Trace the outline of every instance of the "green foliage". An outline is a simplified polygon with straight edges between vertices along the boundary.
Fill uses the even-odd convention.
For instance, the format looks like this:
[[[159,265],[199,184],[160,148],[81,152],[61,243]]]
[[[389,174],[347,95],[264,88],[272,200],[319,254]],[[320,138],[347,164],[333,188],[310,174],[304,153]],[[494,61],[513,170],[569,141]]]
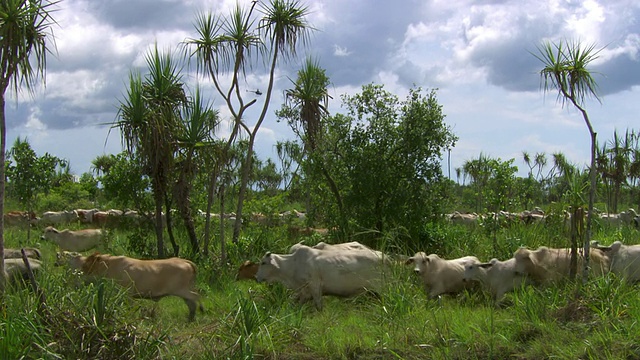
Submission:
[[[468,160],[463,164],[462,172],[470,178],[469,188],[474,192],[471,194],[473,201],[474,211],[479,212],[487,211],[496,213],[502,210],[509,210],[516,209],[518,204],[514,202],[518,200],[515,174],[519,170],[513,163],[515,159],[503,161],[499,158],[495,159],[481,153],[478,159]]]
[[[43,192],[48,193],[54,185],[54,180],[56,177],[56,167],[64,163],[60,159],[47,153],[39,158],[35,152],[31,147],[27,139],[22,140],[18,137],[13,146],[8,153],[9,163],[7,167],[8,189],[8,194],[19,200],[20,204],[27,210],[33,210],[36,204],[37,199],[37,195]]]
[[[154,243],[150,235],[151,234],[150,229],[146,226],[139,226],[134,228],[134,230],[128,233],[127,237],[127,241],[125,245],[125,249],[129,255],[136,258],[147,259],[154,259]]]
[[[105,198],[109,199],[109,203],[112,207],[123,209],[127,208],[138,209],[144,211],[152,208],[149,191],[150,185],[150,181],[148,177],[144,176],[141,166],[136,160],[131,158],[125,153],[121,153],[117,155],[111,155],[113,162],[110,166],[109,171],[98,178],[102,186]]]
[[[401,102],[392,94],[384,90],[382,85],[365,85],[361,93],[351,97],[345,95],[342,100],[349,116],[337,115],[327,118],[325,140],[322,144],[324,152],[311,155],[310,166],[305,167],[305,173],[318,208],[324,209],[334,224],[355,223],[361,229],[371,229],[383,231],[401,226],[406,227],[411,237],[418,235],[422,223],[441,214],[440,202],[443,179],[440,163],[442,153],[453,145],[456,139],[444,122],[441,105],[437,102],[435,90],[423,95],[421,89],[412,89],[406,100]],[[334,180],[341,198],[337,200],[335,193],[325,181],[319,186],[320,173],[324,169],[313,167],[313,163],[322,165]],[[340,207],[340,200],[343,207],[341,212],[332,210]],[[314,156],[321,156],[323,160],[314,159]],[[345,219],[335,219],[338,214]]]

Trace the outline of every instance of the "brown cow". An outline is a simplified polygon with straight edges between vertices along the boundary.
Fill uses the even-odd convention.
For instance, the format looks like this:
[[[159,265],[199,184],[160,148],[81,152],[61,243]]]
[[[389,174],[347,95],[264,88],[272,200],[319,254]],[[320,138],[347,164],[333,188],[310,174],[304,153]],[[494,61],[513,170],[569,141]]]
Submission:
[[[255,280],[255,276],[258,270],[259,266],[260,265],[249,260],[247,260],[240,266],[236,275],[236,280]]]
[[[81,269],[85,276],[96,278],[107,278],[112,279],[120,285],[128,289],[131,296],[135,298],[143,298],[157,301],[166,296],[178,296],[184,300],[189,310],[189,322],[194,320],[197,307],[203,312],[203,308],[199,294],[194,291],[197,267],[194,263],[188,260],[174,257],[174,258],[154,260],[142,260],[121,256],[115,256],[96,253],[87,257],[77,254],[66,253],[62,256],[68,256],[67,262],[72,269]]]
[[[36,225],[39,220],[34,212],[20,211],[8,211],[4,216],[4,222],[6,226],[24,226],[28,224],[31,225]]]

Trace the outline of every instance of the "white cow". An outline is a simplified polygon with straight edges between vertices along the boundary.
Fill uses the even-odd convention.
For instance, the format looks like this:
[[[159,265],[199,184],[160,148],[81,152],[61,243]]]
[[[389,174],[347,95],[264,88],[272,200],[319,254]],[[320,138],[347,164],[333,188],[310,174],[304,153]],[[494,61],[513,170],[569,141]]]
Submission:
[[[534,281],[539,284],[558,281],[567,277],[570,272],[570,262],[571,256],[570,249],[566,248],[550,248],[542,246],[535,250],[530,250],[521,246],[514,254],[516,271],[520,274],[527,275]],[[590,250],[590,274],[593,276],[601,276],[607,273],[610,267],[610,261],[601,250],[592,248]],[[578,257],[577,270],[579,274],[583,267],[583,262],[582,249],[578,249]]]
[[[445,293],[456,293],[474,286],[474,282],[463,281],[464,271],[465,264],[476,263],[481,263],[475,256],[468,256],[456,259],[447,260],[442,258],[435,254],[427,255],[423,252],[419,252],[407,260],[406,264],[414,264],[414,271],[420,276],[424,286],[429,292],[429,297],[434,298]]]
[[[10,281],[28,280],[28,275],[26,266],[22,258],[7,258],[9,259],[4,259],[6,276]],[[28,258],[30,268],[35,275],[41,268],[43,264],[37,259]]]
[[[27,248],[17,249],[9,248],[5,248],[4,251],[4,257],[5,259],[14,258],[22,258],[22,250],[24,250],[27,257],[39,260],[41,259],[41,254],[38,248]]]
[[[625,279],[630,282],[635,282],[640,280],[640,245],[624,245],[621,241],[617,241],[606,247],[600,246],[596,243],[594,244],[598,249],[602,250],[611,263],[610,271],[615,274]]]
[[[63,224],[68,224],[72,222],[79,221],[79,217],[77,211],[74,210],[70,211],[48,211],[42,214],[40,219],[40,223],[47,225],[54,225],[52,226]]]
[[[323,306],[322,296],[327,295],[347,297],[357,295],[368,291],[381,292],[383,284],[383,277],[386,267],[381,259],[372,252],[359,250],[331,251],[319,250],[300,244],[292,254],[279,255],[268,252],[261,260],[256,276],[258,282],[265,281],[269,283],[277,282],[296,292],[300,301],[304,302],[313,299],[316,309],[321,310]]]
[[[89,250],[99,245],[103,242],[103,233],[102,229],[86,229],[73,231],[68,229],[60,231],[51,226],[44,229],[44,233],[41,239],[52,241],[57,244],[60,249],[68,251],[80,252]]]
[[[335,244],[328,244],[324,242],[320,242],[311,247],[319,250],[336,251],[362,250],[369,251],[373,251],[377,253],[381,256],[382,254],[381,252],[373,250],[365,245],[355,241],[351,242]],[[300,242],[291,246],[289,252],[291,254],[295,252],[299,247],[307,246]]]
[[[477,213],[462,213],[455,211],[447,216],[447,217],[452,223],[465,225],[470,226],[477,225],[479,217]]]
[[[463,277],[465,281],[478,281],[485,289],[489,291],[493,299],[496,303],[503,299],[505,293],[509,292],[528,283],[528,278],[516,272],[515,259],[511,258],[505,261],[500,261],[494,258],[490,262],[484,263],[470,263],[466,265]]]

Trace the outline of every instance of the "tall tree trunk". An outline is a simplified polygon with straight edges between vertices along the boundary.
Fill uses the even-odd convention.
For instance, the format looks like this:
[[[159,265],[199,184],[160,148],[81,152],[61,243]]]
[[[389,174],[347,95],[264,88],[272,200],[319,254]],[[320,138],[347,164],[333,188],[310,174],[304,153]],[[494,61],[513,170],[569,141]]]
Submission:
[[[164,222],[162,218],[163,198],[164,198],[163,194],[160,190],[156,185],[153,189],[154,198],[155,204],[155,228],[157,243],[157,253],[159,259],[165,258],[163,236],[163,226]]]
[[[574,280],[577,274],[578,254],[578,250],[577,252],[579,242],[582,238],[584,227],[584,210],[581,206],[573,210],[574,211],[571,218],[571,230],[570,237],[571,241],[570,248],[571,253],[570,264],[570,271],[569,276],[571,280]]]
[[[199,243],[195,229],[193,218],[191,213],[190,198],[189,200],[191,187],[190,182],[187,178],[190,170],[189,160],[186,162],[185,169],[181,169],[178,179],[174,187],[174,194],[178,208],[188,234],[191,247],[192,254],[195,258],[200,252],[199,247]]]
[[[238,201],[236,211],[236,220],[234,223],[233,235],[232,239],[233,243],[238,243],[242,222],[243,208],[244,200],[248,185],[249,177],[253,163],[253,158],[252,156],[256,133],[252,133],[250,136],[246,158],[241,168],[241,181],[239,190],[238,195]]]
[[[223,163],[222,159],[218,159],[215,166],[213,171],[210,176],[209,186],[208,190],[207,199],[207,204],[205,218],[204,253],[205,257],[208,256],[208,253],[211,236],[211,216],[210,216],[213,204],[217,197],[215,197],[218,178],[220,177],[222,166],[221,164]],[[220,212],[223,213],[224,209],[222,206]]]
[[[590,262],[590,246],[592,226],[594,203],[597,183],[596,174],[596,141],[597,135],[593,130],[589,121],[586,111],[582,110],[586,121],[588,125],[591,137],[591,163],[589,173],[590,181],[588,209],[586,229],[586,235],[584,238],[584,266],[582,279],[584,284],[588,281]]]
[[[165,198],[165,205],[166,211],[165,215],[168,235],[174,251],[173,256],[178,257],[179,255],[179,246],[175,240],[175,237],[173,231],[173,224],[171,212],[171,202],[169,198],[165,193],[164,200]]]
[[[6,282],[4,256],[4,216],[5,182],[6,175],[5,160],[6,138],[5,104],[4,91],[0,95],[0,173],[0,298],[0,309],[4,314],[6,304],[4,300],[4,291]]]
[[[221,257],[220,264],[226,264],[226,254],[225,231],[225,218],[224,214],[225,204],[225,183],[224,179],[221,183],[219,194],[220,200],[220,206],[221,210],[219,216],[219,220],[220,228],[219,226],[220,248],[220,259]]]

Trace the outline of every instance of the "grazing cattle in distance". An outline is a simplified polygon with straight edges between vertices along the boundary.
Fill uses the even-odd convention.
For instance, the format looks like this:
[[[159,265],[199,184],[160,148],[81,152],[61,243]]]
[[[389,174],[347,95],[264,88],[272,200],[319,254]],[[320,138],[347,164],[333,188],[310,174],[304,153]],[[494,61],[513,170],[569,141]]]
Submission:
[[[384,274],[386,267],[379,257],[372,252],[359,250],[331,251],[318,250],[301,244],[292,254],[273,254],[268,252],[261,260],[256,276],[257,282],[280,283],[289,289],[296,291],[298,299],[303,302],[313,299],[316,308],[320,311],[323,307],[323,295],[346,297],[358,295],[369,291],[378,292],[382,290]]]
[[[429,298],[434,298],[442,294],[449,293],[456,293],[468,288],[475,287],[476,283],[468,281],[463,281],[465,265],[472,263],[481,263],[475,256],[468,256],[456,259],[447,260],[442,258],[435,254],[431,254],[427,256],[424,252],[418,252],[404,263],[408,265],[413,264],[415,273],[419,275],[425,288],[429,293]]]
[[[516,272],[515,263],[515,259],[511,258],[505,261],[500,261],[495,258],[486,263],[466,263],[463,278],[466,281],[477,281],[491,294],[493,299],[496,303],[500,302],[506,293],[524,285],[529,283],[528,278]]]
[[[535,282],[539,284],[558,281],[569,276],[571,255],[570,249],[566,248],[550,248],[542,246],[535,250],[530,250],[524,247],[519,248],[514,254],[516,271],[520,274],[528,275]],[[604,275],[609,271],[610,265],[610,261],[601,250],[592,248],[590,251],[590,269],[591,275],[598,276]],[[582,271],[583,263],[582,249],[578,249],[578,257],[577,270],[579,274]]]
[[[259,267],[259,264],[253,262],[247,259],[243,264],[241,264],[236,275],[235,280],[256,280],[255,277]]]
[[[476,225],[478,222],[479,216],[475,213],[461,213],[457,211],[452,212],[454,213],[448,215],[447,218],[448,216],[449,221],[455,224],[460,224],[470,226]]]
[[[329,229],[323,228],[303,227],[295,225],[291,225],[288,227],[289,237],[292,238],[296,238],[304,236],[311,236],[315,234],[319,235],[323,238],[329,234]]]
[[[636,282],[640,280],[640,245],[624,245],[621,241],[616,241],[607,247],[601,246],[596,242],[591,244],[598,249],[604,252],[605,256],[610,260],[610,271],[615,274],[630,282]]]
[[[42,214],[39,222],[45,225],[56,226],[56,225],[67,224],[78,221],[79,220],[78,213],[74,210],[69,211],[48,211]]]
[[[189,311],[188,319],[193,322],[198,306],[202,312],[203,307],[198,293],[194,291],[197,267],[194,263],[188,260],[174,257],[174,258],[154,260],[141,260],[123,256],[115,256],[96,253],[86,257],[78,254],[65,253],[58,257],[65,257],[70,268],[81,270],[88,278],[106,278],[114,280],[119,285],[128,289],[130,295],[135,298],[142,298],[157,301],[166,296],[176,296],[182,298],[188,307]]]
[[[28,280],[28,273],[26,265],[21,257],[19,258],[4,258],[5,268],[5,274],[6,278],[10,281],[15,281]],[[36,274],[41,270],[42,264],[38,259],[28,258],[29,265],[33,273]]]
[[[37,225],[40,219],[36,215],[34,212],[20,211],[10,211],[3,215],[4,221],[5,226],[18,226],[33,225]]]
[[[78,215],[78,219],[80,223],[87,224],[92,224],[93,222],[93,215],[100,210],[93,208],[95,209],[77,209],[75,210]]]
[[[14,258],[22,258],[22,254],[21,249],[5,248],[4,251],[4,257],[5,259]],[[40,260],[41,258],[41,254],[38,248],[23,248],[27,257],[30,258]]]
[[[57,244],[60,249],[68,251],[80,252],[89,250],[95,248],[103,242],[104,238],[104,234],[102,229],[89,229],[77,230],[75,231],[67,229],[60,231],[53,227],[51,226],[44,229],[44,233],[41,239],[52,241]]]

